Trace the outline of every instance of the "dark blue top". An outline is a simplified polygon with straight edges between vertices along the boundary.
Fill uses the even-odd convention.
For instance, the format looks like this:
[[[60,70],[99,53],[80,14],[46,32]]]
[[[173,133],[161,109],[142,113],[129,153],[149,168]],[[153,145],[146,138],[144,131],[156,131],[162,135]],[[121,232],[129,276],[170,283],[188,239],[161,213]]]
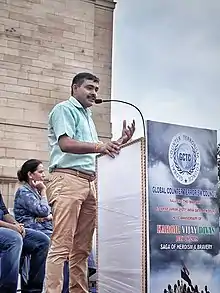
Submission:
[[[35,230],[39,230],[48,234],[47,231],[48,229],[49,235],[53,228],[52,221],[37,222],[37,218],[42,218],[46,217],[51,213],[51,209],[47,201],[46,197],[42,197],[37,190],[32,188],[29,184],[25,184],[18,188],[15,194],[14,208],[14,212],[15,218],[19,223],[23,223],[26,228],[31,228]]]

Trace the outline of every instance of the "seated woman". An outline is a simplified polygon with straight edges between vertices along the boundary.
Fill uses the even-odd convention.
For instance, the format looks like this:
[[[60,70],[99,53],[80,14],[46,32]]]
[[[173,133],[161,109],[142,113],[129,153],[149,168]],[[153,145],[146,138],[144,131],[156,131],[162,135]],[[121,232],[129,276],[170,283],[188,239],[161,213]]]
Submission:
[[[44,232],[49,238],[53,231],[51,210],[48,204],[46,194],[46,187],[44,183],[45,174],[42,162],[38,160],[32,159],[25,162],[17,173],[18,181],[23,184],[17,189],[15,194],[14,209],[15,218],[18,222],[23,223],[25,227],[30,228]]]
[[[14,207],[14,211],[15,217],[18,222],[23,223],[25,227],[34,229],[40,231],[44,233],[50,238],[52,233],[53,228],[52,223],[52,216],[50,207],[48,204],[46,196],[46,187],[44,183],[45,174],[43,165],[41,161],[34,159],[30,160],[26,161],[18,172],[18,179],[22,184],[18,189],[15,195]],[[65,262],[64,267],[64,279],[63,292],[68,293],[69,276],[68,262]],[[91,253],[89,264],[89,275],[95,274],[94,262],[93,258]]]
[[[32,159],[25,162],[17,173],[18,180],[23,184],[17,189],[15,194],[14,207],[14,212],[15,218],[18,222],[23,224],[26,228],[30,228],[44,233],[50,238],[53,230],[51,209],[47,202],[46,193],[46,187],[44,183],[45,174],[43,165],[41,161],[34,159]],[[68,282],[69,276],[68,271],[68,264],[69,263],[65,262],[64,267],[64,282],[63,289],[62,293],[68,293]]]

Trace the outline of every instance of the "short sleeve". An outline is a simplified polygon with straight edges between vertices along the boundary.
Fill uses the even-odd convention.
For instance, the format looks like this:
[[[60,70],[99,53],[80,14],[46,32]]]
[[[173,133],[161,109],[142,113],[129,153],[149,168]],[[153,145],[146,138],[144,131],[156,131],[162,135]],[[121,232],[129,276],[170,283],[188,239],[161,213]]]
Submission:
[[[9,214],[9,212],[4,203],[3,198],[0,192],[0,210],[2,210],[4,215]]]
[[[67,135],[68,137],[73,138],[75,137],[76,129],[76,116],[73,111],[64,105],[60,104],[58,104],[53,110],[50,116],[50,125],[53,130],[57,140],[63,135]]]

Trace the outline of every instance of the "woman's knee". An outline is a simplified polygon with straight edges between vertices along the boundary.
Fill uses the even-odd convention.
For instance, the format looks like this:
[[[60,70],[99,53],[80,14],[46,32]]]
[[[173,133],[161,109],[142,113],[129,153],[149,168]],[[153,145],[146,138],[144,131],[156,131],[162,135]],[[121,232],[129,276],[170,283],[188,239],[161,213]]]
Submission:
[[[47,235],[40,231],[36,231],[36,237],[38,240],[39,246],[43,248],[45,248],[45,250],[48,250],[50,243],[50,239]]]
[[[29,251],[31,246],[31,250],[38,249],[48,250],[50,242],[50,238],[42,232],[41,231],[37,231],[32,229],[26,229],[26,236],[24,241],[26,249],[28,247]]]

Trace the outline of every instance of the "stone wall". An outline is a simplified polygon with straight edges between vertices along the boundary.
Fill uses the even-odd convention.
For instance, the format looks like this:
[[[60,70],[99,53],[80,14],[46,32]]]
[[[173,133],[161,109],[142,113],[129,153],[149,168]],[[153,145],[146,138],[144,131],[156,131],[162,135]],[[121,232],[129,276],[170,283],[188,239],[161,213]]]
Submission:
[[[27,158],[40,158],[47,167],[48,156],[47,133],[47,121],[48,113],[55,104],[69,97],[71,80],[74,74],[83,71],[95,72],[101,79],[101,89],[100,94],[101,98],[110,98],[111,86],[112,40],[113,17],[114,1],[109,0],[0,0],[0,188],[9,207],[12,205],[16,174],[17,170]],[[100,138],[104,140],[111,137],[110,110],[110,103],[94,107],[94,116]]]

